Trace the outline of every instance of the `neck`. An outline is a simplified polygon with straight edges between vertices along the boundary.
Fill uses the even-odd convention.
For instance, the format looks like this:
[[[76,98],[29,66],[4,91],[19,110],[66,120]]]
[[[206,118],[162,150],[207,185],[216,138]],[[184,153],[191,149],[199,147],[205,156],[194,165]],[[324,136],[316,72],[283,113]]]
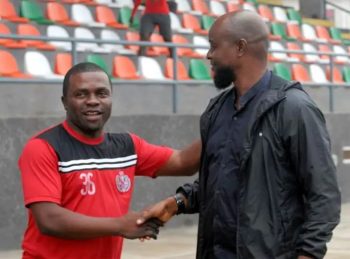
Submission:
[[[93,139],[98,138],[100,138],[102,135],[102,129],[100,130],[89,130],[91,131],[84,130],[79,127],[72,122],[73,121],[67,120],[66,119],[68,126],[80,135],[84,136],[85,137]]]
[[[236,74],[241,74],[239,75],[234,83],[235,89],[236,89],[237,97],[241,97],[242,96],[259,81],[266,71],[266,67],[258,69],[251,68],[245,73],[238,73]]]

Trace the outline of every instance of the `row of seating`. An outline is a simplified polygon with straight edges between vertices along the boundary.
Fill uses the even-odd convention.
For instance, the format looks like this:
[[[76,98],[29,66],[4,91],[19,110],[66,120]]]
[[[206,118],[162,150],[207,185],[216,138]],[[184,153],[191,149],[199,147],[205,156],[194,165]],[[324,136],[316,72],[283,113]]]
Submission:
[[[316,64],[312,64],[308,66],[301,64],[293,64],[289,67],[283,63],[276,63],[273,67],[274,72],[287,80],[295,80],[306,83],[318,83],[322,84],[331,82],[339,84],[350,83],[350,66],[345,66],[340,69],[337,67],[333,67],[332,72],[332,81],[331,78],[331,71],[328,65],[325,70],[322,66]]]
[[[342,45],[332,45],[330,46],[324,43],[320,44],[313,44],[306,42],[302,43],[296,42],[287,42],[284,46],[283,42],[271,41],[270,44],[270,48],[272,51],[269,55],[269,60],[273,62],[295,62],[318,63],[330,63],[330,56],[326,55],[308,54],[304,54],[290,53],[288,54],[280,52],[272,52],[275,51],[282,51],[289,50],[294,51],[317,52],[331,53],[335,54],[344,55],[350,55],[350,47],[347,48],[347,51]],[[350,60],[348,56],[334,56],[333,61],[338,64],[349,64]]]
[[[36,51],[27,51],[24,55],[24,61],[23,61],[25,72],[21,72],[15,57],[9,52],[0,49],[0,76],[12,78],[29,78],[62,79],[65,74],[73,63],[71,53],[56,53],[54,60],[54,69],[51,68],[50,62],[47,57],[40,52]],[[95,54],[87,54],[86,61],[95,63],[104,69],[111,77],[115,77],[121,79],[140,79],[163,80],[173,78],[173,72],[174,66],[172,58],[167,58],[165,63],[164,72],[157,60],[149,57],[140,57],[136,58],[136,65],[130,57],[118,55],[113,58],[113,65],[108,64],[102,56]],[[177,61],[178,80],[209,80],[211,77],[208,67],[202,60],[196,59],[190,59],[188,70],[181,60]]]

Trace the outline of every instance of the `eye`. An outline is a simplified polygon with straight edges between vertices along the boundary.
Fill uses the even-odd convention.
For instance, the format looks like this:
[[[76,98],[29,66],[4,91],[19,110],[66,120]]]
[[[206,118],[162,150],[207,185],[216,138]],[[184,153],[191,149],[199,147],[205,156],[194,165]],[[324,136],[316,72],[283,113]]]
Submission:
[[[110,92],[107,90],[102,90],[98,92],[97,95],[102,98],[106,98],[110,96]]]
[[[86,95],[86,93],[81,91],[77,91],[79,92],[76,92],[74,96],[77,98],[84,98]]]

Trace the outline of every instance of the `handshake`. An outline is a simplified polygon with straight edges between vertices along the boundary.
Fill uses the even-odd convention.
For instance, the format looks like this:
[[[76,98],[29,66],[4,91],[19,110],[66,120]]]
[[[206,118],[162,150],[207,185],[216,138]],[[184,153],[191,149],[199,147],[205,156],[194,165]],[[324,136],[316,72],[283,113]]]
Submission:
[[[128,239],[134,239],[138,238],[141,240],[147,239],[148,240],[151,238],[156,239],[159,232],[159,228],[161,227],[175,215],[178,211],[178,205],[176,200],[173,196],[168,198],[150,206],[146,208],[139,212],[130,212],[121,218],[121,228],[120,235]]]

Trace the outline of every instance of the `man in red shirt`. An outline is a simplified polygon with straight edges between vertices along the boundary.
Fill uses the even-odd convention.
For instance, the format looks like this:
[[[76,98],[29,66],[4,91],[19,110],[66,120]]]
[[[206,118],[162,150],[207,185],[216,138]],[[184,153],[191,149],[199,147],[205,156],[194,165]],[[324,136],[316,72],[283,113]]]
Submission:
[[[132,24],[134,16],[136,12],[139,5],[143,2],[145,2],[145,9],[141,19],[140,33],[140,37],[141,41],[149,41],[150,38],[156,26],[158,26],[160,35],[162,36],[165,42],[171,42],[172,38],[171,23],[169,13],[169,8],[166,0],[136,0],[132,12],[130,20],[130,24]],[[144,56],[146,53],[146,47],[141,46],[138,54]],[[169,52],[172,56],[172,48],[169,48]]]
[[[69,70],[64,79],[62,101],[66,111],[66,120],[41,132],[29,140],[25,146],[19,160],[25,204],[28,209],[29,217],[28,226],[25,232],[23,242],[23,258],[72,259],[120,258],[122,246],[123,237],[131,239],[149,237],[156,238],[161,223],[153,219],[140,226],[135,223],[142,213],[128,212],[135,176],[140,175],[153,177],[167,175],[191,175],[197,171],[198,167],[201,145],[198,141],[181,151],[150,144],[136,135],[127,133],[103,133],[103,128],[111,113],[112,100],[111,96],[112,88],[108,75],[99,67],[91,63],[80,63]]]

